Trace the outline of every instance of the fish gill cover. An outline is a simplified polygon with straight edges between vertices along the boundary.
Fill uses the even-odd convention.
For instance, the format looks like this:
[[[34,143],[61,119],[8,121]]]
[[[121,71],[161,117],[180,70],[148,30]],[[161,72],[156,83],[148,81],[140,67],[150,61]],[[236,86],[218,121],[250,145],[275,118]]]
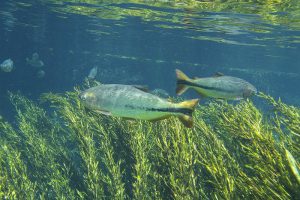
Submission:
[[[78,97],[79,89],[63,94],[48,93],[41,96],[41,102],[37,104],[19,94],[10,94],[10,99],[16,110],[16,124],[11,124],[2,118],[0,122],[1,142],[0,155],[0,197],[4,199],[156,199],[297,199],[299,195],[300,109],[286,104],[262,93],[258,94],[269,106],[270,111],[263,113],[249,100],[242,101],[234,105],[221,101],[214,101],[198,107],[194,115],[195,124],[192,129],[185,128],[176,117],[154,123],[139,120],[129,121],[114,117],[94,113],[84,108]],[[41,105],[53,108],[52,112],[46,112]]]

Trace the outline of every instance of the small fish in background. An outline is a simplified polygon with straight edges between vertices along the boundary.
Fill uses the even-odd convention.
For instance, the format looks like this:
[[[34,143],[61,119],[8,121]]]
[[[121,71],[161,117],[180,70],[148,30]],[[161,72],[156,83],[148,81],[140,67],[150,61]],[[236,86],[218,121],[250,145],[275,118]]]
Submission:
[[[7,59],[0,64],[0,67],[3,72],[10,72],[14,69],[14,65],[13,61],[9,58],[10,59]]]
[[[192,79],[187,76],[180,70],[176,69],[177,83],[176,94],[180,95],[185,92],[188,88],[192,88],[198,92],[201,96],[231,100],[240,100],[251,96],[257,93],[257,89],[253,85],[246,81],[242,79],[236,77],[226,76],[222,74],[218,73],[212,77],[200,78],[196,78]]]
[[[88,77],[88,79],[92,80],[95,79],[96,75],[97,77],[98,67],[93,67],[90,71]]]
[[[36,75],[38,76],[36,77],[40,79],[44,78],[44,77],[46,73],[44,70],[39,70]]]
[[[40,68],[44,66],[44,63],[41,59],[40,61],[39,54],[35,52],[36,53],[33,53],[31,58],[26,58],[26,60],[27,64],[35,68]]]
[[[130,119],[139,119],[144,120],[155,121],[164,119],[168,118],[172,116],[177,116],[182,123],[187,127],[193,127],[193,121],[192,114],[199,100],[197,99],[190,100],[179,103],[173,103],[166,100],[150,93],[144,91],[144,89],[130,85],[112,84],[102,84],[97,86],[90,88],[84,91],[80,94],[80,98],[84,105],[88,108],[92,110],[103,114],[108,115]]]

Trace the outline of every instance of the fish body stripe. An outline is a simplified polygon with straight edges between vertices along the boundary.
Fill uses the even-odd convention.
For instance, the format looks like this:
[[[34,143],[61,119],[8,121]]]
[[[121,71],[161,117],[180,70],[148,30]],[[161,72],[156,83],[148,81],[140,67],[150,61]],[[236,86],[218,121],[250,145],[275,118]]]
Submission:
[[[202,85],[197,83],[191,82],[184,80],[179,80],[178,79],[177,84],[187,85],[186,86],[196,87],[208,90],[211,90],[223,92],[232,92],[232,90],[222,88],[218,88],[209,86]]]
[[[125,105],[125,107],[133,109],[138,109],[147,111],[162,112],[179,113],[181,113],[187,115],[191,115],[192,113],[192,109],[184,108],[154,108],[140,107],[129,105]]]

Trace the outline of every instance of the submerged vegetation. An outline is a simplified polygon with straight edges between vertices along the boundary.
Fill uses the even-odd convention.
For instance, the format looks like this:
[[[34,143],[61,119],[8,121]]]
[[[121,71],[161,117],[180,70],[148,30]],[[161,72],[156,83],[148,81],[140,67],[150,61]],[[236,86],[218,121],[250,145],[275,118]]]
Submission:
[[[194,114],[195,126],[191,129],[184,128],[178,120],[174,118],[153,123],[144,121],[130,121],[98,114],[85,109],[78,98],[79,90],[62,94],[43,94],[40,106],[19,94],[10,94],[10,99],[17,112],[14,125],[0,118],[0,199],[7,199],[180,199],[295,199],[300,196],[299,167],[300,153],[300,109],[275,100],[269,96],[263,94],[259,95],[268,105],[268,111],[262,112],[250,101],[246,100],[234,105],[225,102],[215,101],[205,105],[200,105]]]

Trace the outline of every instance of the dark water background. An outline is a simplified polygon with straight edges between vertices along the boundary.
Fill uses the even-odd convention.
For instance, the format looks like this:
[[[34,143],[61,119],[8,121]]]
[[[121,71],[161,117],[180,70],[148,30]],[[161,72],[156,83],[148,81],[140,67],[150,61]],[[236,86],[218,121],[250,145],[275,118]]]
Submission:
[[[179,68],[192,77],[196,76],[200,77],[210,76],[217,72],[242,78],[256,86],[258,90],[276,97],[280,97],[287,103],[300,106],[300,89],[300,33],[299,16],[293,20],[293,24],[280,19],[284,17],[292,17],[286,12],[274,12],[279,21],[269,20],[259,14],[227,10],[219,11],[195,9],[188,8],[184,5],[178,4],[174,8],[170,5],[138,4],[132,2],[111,4],[107,3],[91,3],[87,1],[83,3],[72,3],[72,1],[24,1],[0,0],[0,62],[10,58],[14,61],[15,68],[11,73],[0,72],[0,114],[9,117],[12,110],[8,100],[7,91],[19,91],[26,96],[35,100],[43,92],[61,92],[72,90],[74,86],[82,84],[92,67],[98,66],[97,80],[104,83],[145,84],[152,89],[159,88],[163,89],[171,95],[175,95],[175,87],[176,79],[174,69]],[[43,69],[46,73],[45,78],[37,78],[37,70],[26,63],[26,57],[30,57],[36,51],[45,65]],[[197,95],[190,90],[184,97],[191,98]]]

